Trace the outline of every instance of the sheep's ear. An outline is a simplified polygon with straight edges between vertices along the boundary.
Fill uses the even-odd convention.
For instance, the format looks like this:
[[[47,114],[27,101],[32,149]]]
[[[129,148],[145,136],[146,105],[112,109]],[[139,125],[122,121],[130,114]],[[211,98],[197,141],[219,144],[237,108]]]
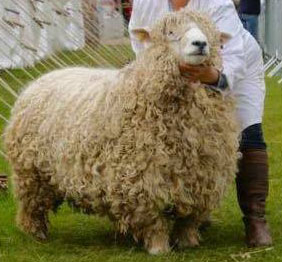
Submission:
[[[223,45],[227,43],[232,37],[230,34],[224,32],[220,32],[220,41],[221,45]]]
[[[146,29],[142,28],[138,29],[135,29],[131,30],[132,35],[137,38],[140,42],[150,42],[151,39],[150,34]]]

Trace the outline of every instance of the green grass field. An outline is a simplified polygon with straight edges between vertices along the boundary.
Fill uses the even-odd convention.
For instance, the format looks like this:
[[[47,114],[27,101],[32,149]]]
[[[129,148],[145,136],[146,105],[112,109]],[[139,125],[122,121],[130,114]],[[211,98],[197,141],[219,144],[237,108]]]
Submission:
[[[147,261],[156,262],[190,261],[197,262],[237,262],[241,261],[272,262],[282,261],[282,149],[282,86],[278,86],[275,80],[267,80],[267,87],[266,108],[264,122],[264,127],[270,158],[270,193],[268,207],[268,217],[271,227],[275,244],[273,248],[247,249],[244,245],[244,235],[240,212],[237,205],[234,184],[220,207],[213,214],[213,224],[202,236],[203,241],[201,247],[182,251],[174,251],[167,255],[153,257],[149,255],[129,237],[123,238],[117,235],[110,222],[105,218],[76,213],[67,206],[63,206],[56,215],[51,215],[50,237],[48,242],[43,244],[35,241],[28,236],[19,231],[15,224],[16,205],[10,192],[0,195],[0,262],[31,262],[35,261],[46,262],[54,261],[59,262],[101,262],[105,261],[112,262],[143,262]],[[7,73],[2,73],[1,77],[17,90],[22,86],[11,78]],[[0,173],[10,174],[9,165],[0,157]],[[22,70],[11,71],[23,82],[30,80]],[[1,96],[12,104],[14,99],[0,88]],[[8,118],[9,110],[1,105],[0,113]],[[39,73],[33,68],[28,70],[35,76]],[[2,132],[5,122],[0,120],[0,131]],[[43,67],[38,70],[44,72]]]

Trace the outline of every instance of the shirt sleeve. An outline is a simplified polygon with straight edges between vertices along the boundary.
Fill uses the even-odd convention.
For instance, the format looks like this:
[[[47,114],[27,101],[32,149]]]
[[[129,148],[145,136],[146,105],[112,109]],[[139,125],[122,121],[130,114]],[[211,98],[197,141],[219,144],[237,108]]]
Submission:
[[[225,1],[225,2],[212,9],[210,12],[211,17],[217,26],[220,31],[229,34],[231,38],[223,47],[221,52],[223,61],[223,73],[226,75],[230,90],[231,88],[232,90],[235,85],[236,87],[236,82],[245,77],[246,69],[246,65],[244,47],[244,42],[243,35],[244,31],[243,27],[232,2]]]

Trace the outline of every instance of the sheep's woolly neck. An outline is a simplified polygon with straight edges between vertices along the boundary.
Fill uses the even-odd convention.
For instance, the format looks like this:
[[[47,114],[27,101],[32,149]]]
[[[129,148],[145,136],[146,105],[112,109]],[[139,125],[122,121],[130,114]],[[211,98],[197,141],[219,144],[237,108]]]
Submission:
[[[217,206],[226,188],[236,171],[237,153],[237,128],[235,122],[233,100],[197,84],[188,86],[180,76],[177,62],[164,43],[152,47],[133,63],[120,71],[116,70],[94,70],[82,68],[76,68],[57,71],[46,75],[29,86],[20,97],[13,111],[10,125],[6,128],[5,141],[8,155],[15,171],[16,191],[19,198],[32,197],[31,193],[26,194],[27,186],[22,187],[20,181],[24,179],[24,184],[39,183],[48,183],[48,191],[75,200],[77,204],[91,211],[109,215],[118,225],[121,231],[132,230],[136,238],[142,236],[142,226],[150,224],[152,219],[159,216],[168,208],[173,207],[176,215],[182,217],[192,215],[196,218]]]

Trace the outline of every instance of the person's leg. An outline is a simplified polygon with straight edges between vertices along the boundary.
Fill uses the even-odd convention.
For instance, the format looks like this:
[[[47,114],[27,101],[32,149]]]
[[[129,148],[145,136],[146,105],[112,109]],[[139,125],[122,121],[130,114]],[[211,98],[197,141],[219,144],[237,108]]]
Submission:
[[[247,20],[244,14],[240,13],[239,12],[239,16],[244,28],[247,30],[249,29],[247,29],[248,27]]]
[[[249,15],[248,22],[249,31],[256,40],[259,41],[258,30],[258,25],[259,21],[258,20],[258,16],[256,15]]]
[[[258,41],[259,41],[258,36],[258,26],[259,22],[258,20],[258,16],[256,15],[240,14],[240,18],[242,22],[245,29],[250,32],[253,37]]]
[[[265,213],[266,199],[268,195],[268,158],[262,130],[261,124],[255,124],[245,129],[242,133],[242,138],[240,146],[240,150],[242,154],[242,157],[239,162],[239,171],[236,178],[237,194],[240,207],[244,216],[243,219],[245,225],[246,237],[246,242],[249,247],[266,246],[272,244],[272,240],[265,217]]]

